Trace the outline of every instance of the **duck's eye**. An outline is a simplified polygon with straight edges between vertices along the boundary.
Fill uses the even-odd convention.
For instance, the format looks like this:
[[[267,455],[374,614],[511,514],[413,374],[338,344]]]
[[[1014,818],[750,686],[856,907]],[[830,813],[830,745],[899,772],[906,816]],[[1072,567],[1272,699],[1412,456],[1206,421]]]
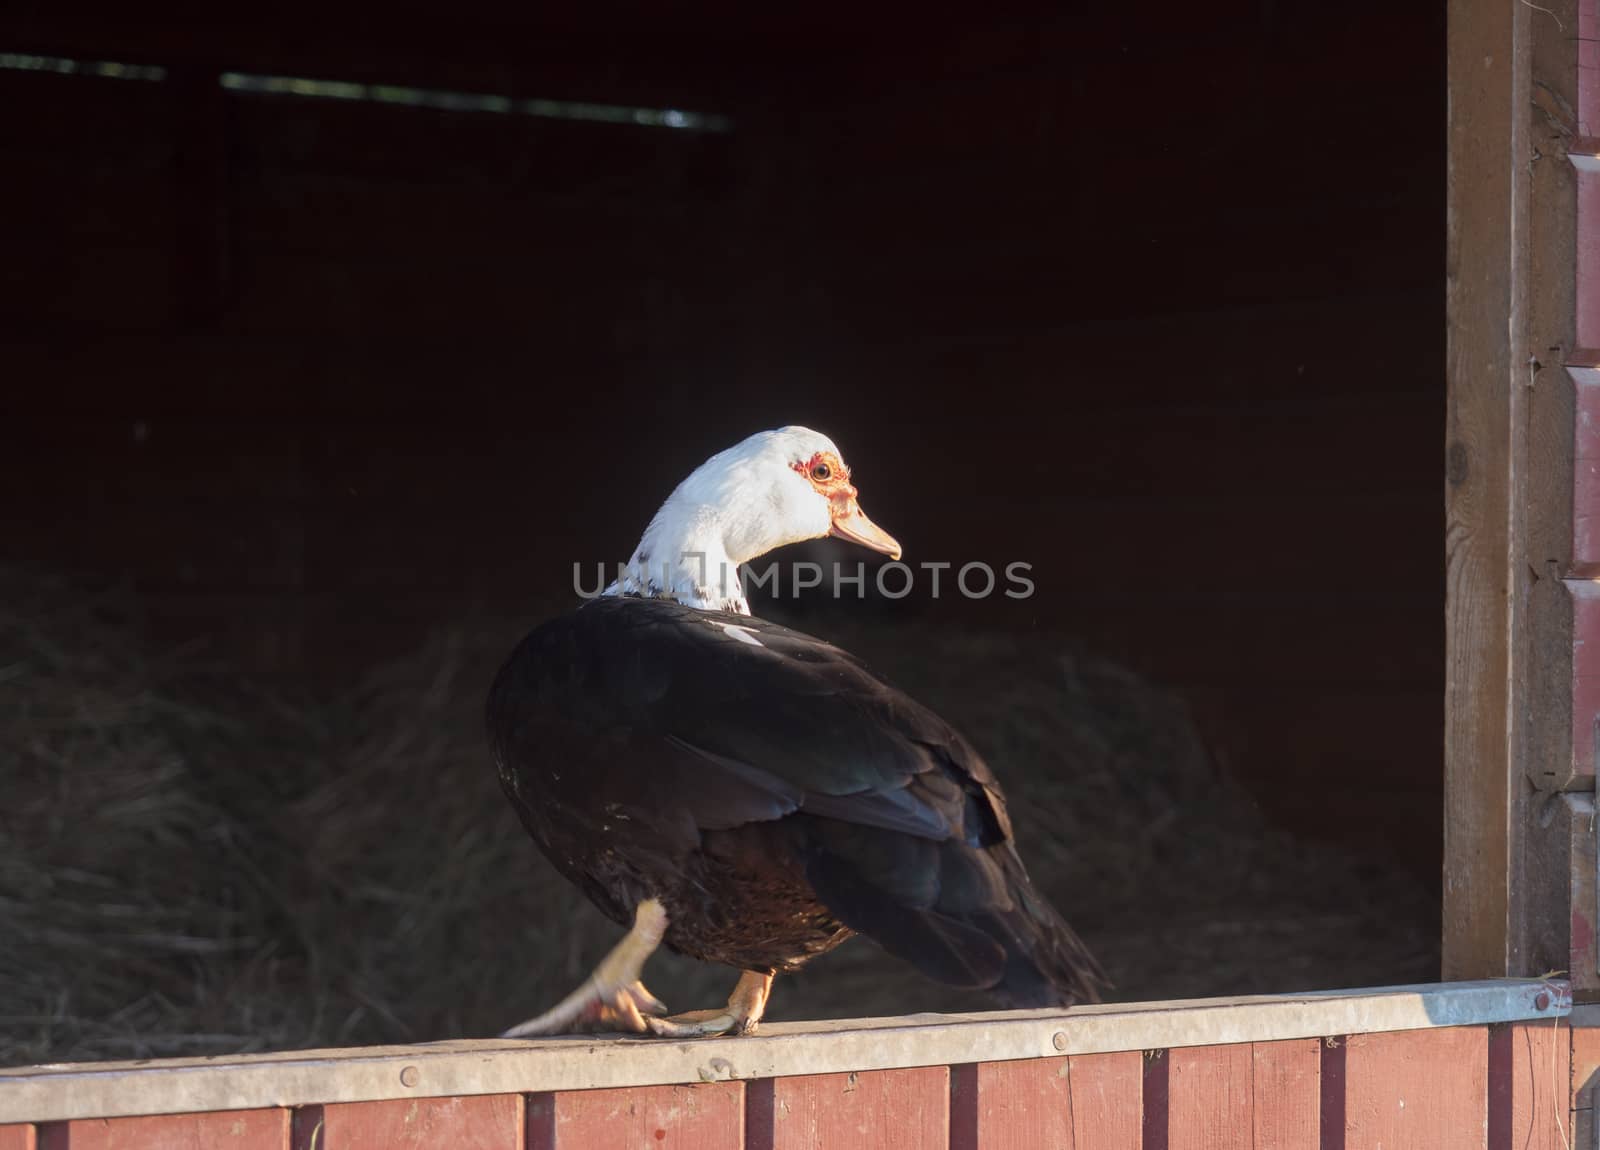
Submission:
[[[824,482],[831,478],[831,468],[825,463],[817,463],[811,469],[810,474],[813,479],[819,482]]]

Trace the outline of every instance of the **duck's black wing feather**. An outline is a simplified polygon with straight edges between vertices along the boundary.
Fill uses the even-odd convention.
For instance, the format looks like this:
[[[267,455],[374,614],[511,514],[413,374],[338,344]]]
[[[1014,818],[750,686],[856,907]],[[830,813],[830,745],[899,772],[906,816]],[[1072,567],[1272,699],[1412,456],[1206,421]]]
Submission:
[[[841,921],[943,982],[990,989],[1019,1006],[1096,999],[1104,978],[1080,941],[1031,885],[1016,853],[1003,796],[989,767],[964,739],[936,715],[872,675],[858,660],[833,645],[769,622],[654,600],[603,597],[530,634],[497,678],[488,706],[490,735],[507,789],[559,867],[585,834],[628,856],[639,871],[671,869],[710,832],[771,825],[773,850],[796,852],[817,898]],[[568,857],[563,867],[605,905],[590,859]]]

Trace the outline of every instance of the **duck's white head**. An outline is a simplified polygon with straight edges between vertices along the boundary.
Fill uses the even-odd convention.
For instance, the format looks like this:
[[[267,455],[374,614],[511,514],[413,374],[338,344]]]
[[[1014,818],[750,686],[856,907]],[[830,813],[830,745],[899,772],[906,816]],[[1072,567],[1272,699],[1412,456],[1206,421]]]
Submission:
[[[674,599],[687,604],[748,614],[737,568],[781,546],[833,534],[898,559],[901,546],[862,512],[849,470],[830,438],[804,427],[792,426],[758,433],[709,459],[680,483],[654,517],[617,582],[607,588],[605,594],[635,594]]]

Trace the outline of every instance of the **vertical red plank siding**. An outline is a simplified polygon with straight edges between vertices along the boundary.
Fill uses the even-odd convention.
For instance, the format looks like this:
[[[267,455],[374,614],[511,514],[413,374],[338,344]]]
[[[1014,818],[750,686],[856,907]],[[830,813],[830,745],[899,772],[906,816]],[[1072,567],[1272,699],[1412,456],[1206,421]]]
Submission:
[[[1253,1056],[1250,1044],[1223,1045],[1173,1049],[1168,1052],[1168,1150],[1253,1150]]]
[[[526,1150],[607,1150],[624,1147],[660,1147],[664,1150],[741,1150],[744,1144],[745,1112],[745,1086],[741,1081],[694,1085],[607,1089],[536,1094],[528,1097]]]
[[[1574,1147],[1595,1145],[1593,1122],[1597,1089],[1600,1089],[1600,1027],[1573,1025],[1569,1027],[1570,1041],[1570,1079],[1569,1136]]]
[[[1600,573],[1600,388],[1592,380],[1592,373],[1578,373],[1576,392],[1574,466],[1573,576],[1590,578]],[[1600,173],[1580,169],[1576,174],[1576,341],[1579,348],[1600,349]],[[1578,0],[1578,136],[1600,137],[1600,0]]]
[[[1572,1098],[1571,1103],[1575,1108],[1590,1109],[1596,1104],[1596,1094],[1600,1084],[1600,1027],[1584,1026],[1570,1026],[1570,1070]]]
[[[1578,347],[1600,348],[1600,230],[1600,173],[1580,171],[1577,175],[1577,245],[1576,259],[1577,315],[1576,336]],[[1578,136],[1588,138],[1600,136],[1600,21],[1597,0],[1578,0],[1577,50],[1579,67],[1578,84]],[[1582,469],[1584,456],[1581,447],[1584,418],[1582,390],[1580,386],[1578,467]],[[1573,557],[1580,563],[1600,556],[1589,556],[1580,548]]]
[[[1530,1150],[1570,1150],[1574,1137],[1569,1109],[1571,1076],[1570,1026],[1564,1018],[1554,1025],[1541,1022],[1516,1023],[1510,1027],[1513,1037],[1513,1068],[1516,1075],[1513,1086],[1513,1135],[1524,1129],[1544,1132],[1542,1145],[1537,1137],[1526,1142]]]
[[[1592,372],[1575,373],[1574,489],[1573,498],[1572,575],[1580,577],[1592,577],[1600,572],[1600,383],[1591,382]],[[1594,196],[1600,197],[1600,173],[1582,176],[1591,183],[1583,186]],[[1595,252],[1596,274],[1600,274],[1600,252]]]
[[[1345,1054],[1345,1147],[1349,1150],[1366,1147],[1407,1147],[1421,1150],[1482,1150],[1487,1140],[1488,1036],[1486,1027],[1449,1028],[1349,1036]]]
[[[1254,1147],[1276,1150],[1319,1150],[1322,1039],[1307,1039],[1258,1043],[1253,1046],[1253,1097]]]
[[[1142,1096],[1144,1061],[1141,1051],[1071,1056],[1069,1081],[1075,1150],[1140,1150],[1142,1130]]]
[[[290,1112],[283,1108],[189,1114],[78,1120],[40,1125],[38,1133],[38,1150],[288,1150],[290,1137]]]
[[[36,1132],[32,1124],[9,1124],[0,1126],[0,1150],[36,1150],[37,1145]]]
[[[1586,580],[1566,580],[1572,599],[1572,721],[1571,740],[1574,770],[1580,774],[1594,775],[1596,762],[1595,729],[1597,716],[1600,712],[1600,586]]]
[[[1600,20],[1597,15],[1600,5],[1596,0],[1578,0],[1579,99],[1578,118],[1578,131],[1581,136],[1600,136]]]
[[[1565,1150],[1572,1145],[1568,1093],[1571,1080],[1571,1045],[1566,1026],[1547,1023],[1522,1023],[1492,1027],[1489,1040],[1489,1150]]]
[[[295,1113],[292,1150],[401,1150],[448,1147],[452,1150],[524,1150],[524,1101],[521,1095],[478,1096],[332,1104],[302,1108]]]
[[[950,1081],[948,1067],[926,1068],[793,1077],[751,1082],[747,1092],[747,1150],[808,1150],[820,1146],[832,1150],[945,1150],[949,1142]]]
[[[1069,1059],[1062,1057],[962,1065],[951,1068],[951,1150],[1036,1150],[1041,1147],[1075,1150]]]
[[[1592,349],[1600,342],[1600,172],[1580,170],[1576,173],[1577,186],[1576,265],[1576,340],[1579,348]],[[1580,44],[1580,51],[1593,55],[1600,48],[1600,43]]]

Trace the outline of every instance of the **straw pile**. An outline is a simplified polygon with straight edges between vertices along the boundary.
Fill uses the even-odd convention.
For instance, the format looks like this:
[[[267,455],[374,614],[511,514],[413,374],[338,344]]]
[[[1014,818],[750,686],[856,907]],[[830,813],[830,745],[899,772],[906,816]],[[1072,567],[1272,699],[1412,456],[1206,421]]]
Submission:
[[[499,794],[481,737],[481,701],[496,664],[516,639],[517,628],[483,622],[442,633],[346,692],[285,692],[213,673],[197,677],[185,657],[142,643],[128,596],[86,597],[38,576],[0,570],[0,1063],[157,1056],[488,1035],[536,1012],[573,986],[618,934],[537,856]],[[1436,907],[1424,890],[1382,868],[1278,835],[1263,825],[1246,795],[1217,777],[1180,702],[1113,665],[1010,637],[928,634],[855,619],[850,631],[820,626],[961,727],[1006,782],[1026,861],[1101,957],[1126,999],[1416,981],[1436,974]],[[931,985],[858,939],[777,988],[771,1018],[984,1008],[984,1001]],[[651,986],[677,1010],[720,1002],[734,975],[664,955],[649,970]]]

